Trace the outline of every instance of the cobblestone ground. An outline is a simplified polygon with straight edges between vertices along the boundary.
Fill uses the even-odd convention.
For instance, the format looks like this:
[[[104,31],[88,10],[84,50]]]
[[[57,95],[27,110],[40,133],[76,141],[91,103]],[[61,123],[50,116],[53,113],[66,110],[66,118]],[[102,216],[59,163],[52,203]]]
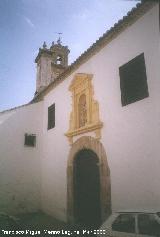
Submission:
[[[69,236],[76,237],[87,236],[91,236],[95,237],[96,235],[91,232],[91,230],[84,228],[86,227],[79,226],[69,225],[61,221],[55,219],[43,213],[39,212],[40,213],[22,214],[15,217],[1,216],[0,219],[0,237],[9,237],[13,236],[26,237],[34,236],[39,237],[50,237],[57,236],[62,237]]]

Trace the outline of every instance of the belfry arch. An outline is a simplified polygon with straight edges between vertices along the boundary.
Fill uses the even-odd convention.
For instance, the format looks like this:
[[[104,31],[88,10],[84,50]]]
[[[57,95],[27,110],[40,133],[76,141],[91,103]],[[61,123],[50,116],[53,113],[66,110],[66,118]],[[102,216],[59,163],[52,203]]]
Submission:
[[[75,142],[74,142],[70,150],[67,163],[67,219],[69,223],[74,223],[76,222],[74,214],[74,201],[75,203],[74,196],[74,162],[75,158],[79,152],[85,149],[90,150],[94,152],[98,158],[99,175],[100,185],[100,204],[101,220],[102,222],[110,215],[111,211],[111,189],[110,174],[110,170],[108,165],[106,153],[104,148],[101,142],[94,138],[89,136],[85,136],[80,138]]]

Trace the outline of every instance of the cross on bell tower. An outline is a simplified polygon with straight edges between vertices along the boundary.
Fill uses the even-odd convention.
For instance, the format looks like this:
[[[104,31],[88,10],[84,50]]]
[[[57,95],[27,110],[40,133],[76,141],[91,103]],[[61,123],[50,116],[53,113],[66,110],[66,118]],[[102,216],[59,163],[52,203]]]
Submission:
[[[58,33],[59,37],[57,41],[57,44],[61,44],[62,43],[61,38],[62,33],[58,32],[57,35]]]
[[[58,33],[59,35],[56,43],[52,42],[52,44],[50,48],[47,48],[47,45],[45,41],[43,45],[39,50],[38,56],[36,57],[35,61],[37,64],[37,69],[36,88],[36,92],[40,92],[42,90],[58,77],[68,66],[68,55],[70,51],[69,50],[67,46],[63,46],[61,41],[61,37],[60,36],[62,33]]]

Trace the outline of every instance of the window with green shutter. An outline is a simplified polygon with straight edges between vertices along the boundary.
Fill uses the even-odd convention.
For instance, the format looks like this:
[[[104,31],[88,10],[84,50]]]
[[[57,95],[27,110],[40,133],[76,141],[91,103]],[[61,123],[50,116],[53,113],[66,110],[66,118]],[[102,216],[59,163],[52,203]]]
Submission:
[[[33,147],[37,146],[36,145],[36,135],[34,134],[27,134],[26,132],[25,137],[24,145],[26,146]]]
[[[119,68],[120,79],[121,97],[122,106],[124,106],[135,102],[143,99],[149,96],[147,81],[146,69],[145,64],[144,54],[142,53],[136,57]]]
[[[53,104],[49,107],[48,108],[48,130],[54,128],[55,126],[55,104]]]

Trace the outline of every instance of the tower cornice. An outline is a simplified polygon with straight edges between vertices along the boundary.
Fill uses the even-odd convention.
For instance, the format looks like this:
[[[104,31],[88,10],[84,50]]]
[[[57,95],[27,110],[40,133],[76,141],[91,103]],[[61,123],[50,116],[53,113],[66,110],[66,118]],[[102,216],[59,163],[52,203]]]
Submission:
[[[44,55],[49,56],[47,55],[52,56],[53,52],[49,49],[45,48],[39,48],[39,52],[35,60],[35,63],[37,63],[41,56]]]

